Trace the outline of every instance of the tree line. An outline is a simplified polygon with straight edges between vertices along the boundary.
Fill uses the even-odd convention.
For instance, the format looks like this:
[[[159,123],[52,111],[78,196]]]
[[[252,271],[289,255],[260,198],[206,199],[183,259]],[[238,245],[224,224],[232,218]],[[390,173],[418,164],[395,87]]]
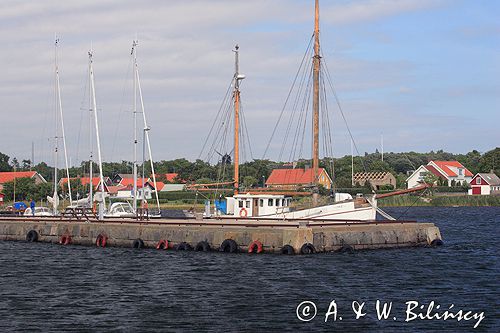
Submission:
[[[405,187],[405,181],[410,172],[432,160],[456,160],[460,162],[474,174],[478,172],[494,172],[500,176],[500,149],[498,147],[482,154],[476,150],[463,154],[454,154],[441,150],[424,153],[413,152],[397,153],[384,153],[382,161],[382,154],[377,151],[354,157],[354,172],[370,172],[387,171],[396,176],[398,189]],[[170,160],[165,160],[154,162],[154,166],[156,174],[177,173],[178,177],[172,182],[205,183],[231,181],[233,176],[233,166],[225,161],[220,161],[216,164],[211,164],[198,159],[192,162],[184,158]],[[17,185],[21,194],[23,185],[33,196],[43,198],[52,192],[51,188],[54,176],[54,168],[42,162],[32,166],[30,160],[22,160],[20,164],[16,158],[11,159],[8,155],[0,153],[0,171],[21,171],[34,170],[43,176],[49,184],[36,187],[28,181]],[[273,169],[289,166],[289,163],[266,160],[251,160],[240,165],[240,184],[244,187],[258,187],[263,185]],[[351,188],[351,156],[347,155],[339,158],[324,158],[320,160],[320,167],[325,168],[333,179],[336,187],[343,188]],[[103,173],[105,177],[112,177],[119,173],[132,173],[132,163],[128,161],[119,162],[103,162]],[[89,167],[88,162],[83,162],[78,166],[69,168],[70,177],[77,177],[88,176]],[[88,191],[77,180],[72,183],[74,195],[81,192]],[[303,159],[296,162],[295,166],[301,168],[309,166],[312,161]],[[144,168],[146,178],[151,175],[150,162],[146,161]],[[6,192],[10,192],[11,187],[7,184],[4,188],[4,193],[9,197]],[[60,170],[58,178],[66,177],[65,170]],[[165,178],[161,176],[157,180],[167,182]],[[93,170],[98,170],[98,166],[94,163]],[[142,172],[142,165],[138,168]]]

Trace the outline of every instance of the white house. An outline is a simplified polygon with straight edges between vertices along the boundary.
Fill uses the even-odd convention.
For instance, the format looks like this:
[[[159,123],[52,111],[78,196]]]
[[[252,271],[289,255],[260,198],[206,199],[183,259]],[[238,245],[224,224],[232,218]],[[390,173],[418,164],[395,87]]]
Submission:
[[[406,179],[408,189],[409,188],[413,188],[422,184],[425,177],[429,172],[438,177],[446,181],[448,186],[452,186],[452,181],[455,181],[455,185],[461,185],[471,182],[473,174],[458,161],[430,161],[426,166],[422,165]]]
[[[481,195],[500,194],[500,178],[496,174],[492,173],[479,173],[474,176],[470,182],[471,189],[468,192],[469,195]]]

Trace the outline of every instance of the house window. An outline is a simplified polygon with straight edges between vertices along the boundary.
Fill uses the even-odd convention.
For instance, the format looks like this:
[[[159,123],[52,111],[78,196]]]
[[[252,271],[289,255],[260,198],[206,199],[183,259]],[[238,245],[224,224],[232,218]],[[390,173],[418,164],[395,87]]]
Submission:
[[[243,201],[240,200],[238,203],[239,204],[239,208],[243,208]]]
[[[476,179],[476,184],[479,185],[481,184],[481,179],[482,178],[478,177]]]
[[[281,199],[276,199],[276,206],[281,206]]]
[[[263,199],[259,199],[259,203],[260,207],[263,207],[264,205],[264,200]]]
[[[463,170],[464,169],[460,168],[458,170],[460,176],[463,175]]]
[[[250,208],[250,201],[246,201],[246,208]]]
[[[273,199],[268,199],[268,206],[272,207],[273,205]]]

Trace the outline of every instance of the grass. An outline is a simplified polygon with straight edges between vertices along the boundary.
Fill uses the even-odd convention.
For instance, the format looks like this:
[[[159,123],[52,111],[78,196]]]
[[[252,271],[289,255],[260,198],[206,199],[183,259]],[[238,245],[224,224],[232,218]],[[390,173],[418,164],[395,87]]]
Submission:
[[[406,196],[397,196],[385,198],[378,201],[378,205],[381,207],[396,206],[465,206],[500,206],[500,196],[482,195],[484,196],[472,196],[468,195],[458,196],[439,196],[421,197],[404,195]]]

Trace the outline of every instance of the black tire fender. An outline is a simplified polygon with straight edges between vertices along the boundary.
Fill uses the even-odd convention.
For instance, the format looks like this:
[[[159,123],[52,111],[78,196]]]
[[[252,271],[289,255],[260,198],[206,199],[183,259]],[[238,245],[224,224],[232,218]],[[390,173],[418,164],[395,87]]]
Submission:
[[[315,248],[314,248],[313,244],[309,243],[306,243],[302,245],[300,252],[302,254],[312,254],[316,252]]]
[[[37,242],[38,240],[39,235],[37,231],[32,229],[32,230],[29,231],[26,236],[26,241],[31,242]]]
[[[201,241],[199,242],[198,242],[194,249],[195,251],[200,252],[209,252],[211,249],[210,244],[206,241]]]
[[[351,254],[354,253],[354,248],[352,246],[348,245],[343,245],[338,251],[342,253],[347,253]]]
[[[288,245],[284,245],[281,249],[281,254],[288,255],[293,255],[295,254],[295,250],[294,249],[291,245],[287,244]]]
[[[440,239],[434,239],[430,244],[431,247],[436,247],[441,246],[445,243]]]
[[[142,239],[138,238],[133,241],[132,247],[136,249],[139,249],[144,248],[144,241]]]
[[[225,239],[220,246],[219,250],[220,252],[237,253],[238,251],[238,246],[236,242],[232,239]]]
[[[179,251],[191,251],[193,249],[191,245],[189,243],[185,242],[182,242],[176,246],[176,250]]]

